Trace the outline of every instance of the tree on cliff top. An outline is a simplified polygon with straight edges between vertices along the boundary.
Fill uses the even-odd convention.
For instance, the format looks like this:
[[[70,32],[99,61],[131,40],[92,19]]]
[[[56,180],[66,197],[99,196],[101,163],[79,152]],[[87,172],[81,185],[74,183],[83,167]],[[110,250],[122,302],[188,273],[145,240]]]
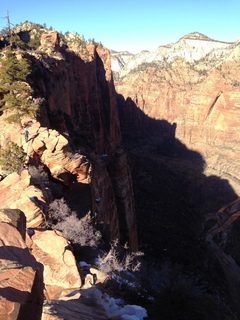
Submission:
[[[15,172],[15,171],[19,173],[23,167],[25,158],[26,158],[26,154],[24,152],[23,148],[12,142],[10,142],[8,146],[5,148],[1,148],[0,146],[0,166],[2,170],[6,171],[7,174],[11,173]]]
[[[38,107],[34,104],[32,96],[32,90],[26,81],[27,76],[30,72],[30,66],[29,62],[26,58],[22,57],[19,60],[11,47],[7,47],[4,52],[3,56],[0,60],[1,65],[0,74],[0,93],[2,97],[0,100],[0,111],[6,110],[9,115],[8,115],[6,119],[9,123],[14,122],[21,124],[21,119],[26,116],[36,116],[38,111]]]

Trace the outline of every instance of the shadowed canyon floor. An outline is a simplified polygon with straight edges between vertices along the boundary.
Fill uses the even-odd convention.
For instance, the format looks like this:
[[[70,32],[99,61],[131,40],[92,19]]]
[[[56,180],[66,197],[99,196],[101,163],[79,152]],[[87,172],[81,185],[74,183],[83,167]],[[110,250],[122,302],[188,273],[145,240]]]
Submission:
[[[132,172],[139,240],[139,245],[144,251],[147,259],[152,261],[157,268],[161,269],[164,261],[169,261],[174,265],[180,265],[184,274],[194,274],[199,280],[199,284],[208,283],[209,293],[213,294],[220,290],[226,299],[231,290],[221,270],[222,266],[217,263],[218,257],[211,254],[205,237],[213,222],[206,221],[206,214],[215,212],[224,205],[236,199],[237,195],[232,188],[227,180],[214,175],[205,176],[205,160],[200,153],[187,149],[175,136],[176,124],[171,124],[164,120],[155,120],[145,115],[130,98],[125,101],[123,97],[119,95],[118,100],[121,127],[123,134],[123,141],[129,157]],[[236,237],[238,231],[237,222],[231,228],[233,236],[227,235],[228,248],[227,252],[233,256],[235,260],[239,262],[239,255],[232,249],[238,247],[239,243]],[[172,315],[166,314],[167,319],[177,319]],[[181,308],[176,307],[175,316]],[[159,316],[164,313],[159,310]],[[185,313],[185,317],[178,319],[187,319]]]

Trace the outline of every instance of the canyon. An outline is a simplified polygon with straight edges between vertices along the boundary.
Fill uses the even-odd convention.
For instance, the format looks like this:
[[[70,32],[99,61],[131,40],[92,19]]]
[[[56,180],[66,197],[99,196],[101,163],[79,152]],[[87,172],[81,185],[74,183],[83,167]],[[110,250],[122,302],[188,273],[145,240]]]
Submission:
[[[214,257],[204,272],[212,279],[223,286],[225,292],[235,292],[235,299],[238,294],[234,282],[230,278],[239,278],[239,271],[234,276],[227,266],[232,265],[232,273],[239,261],[238,246],[239,223],[237,219],[239,212],[238,208],[240,187],[239,180],[239,137],[238,126],[240,94],[239,61],[240,43],[227,43],[213,40],[202,34],[195,32],[184,36],[176,43],[160,47],[154,52],[142,52],[136,55],[125,52],[112,52],[112,60],[114,81],[118,97],[119,114],[124,144],[131,163],[138,226],[139,244],[149,256],[160,264],[166,259],[182,265],[190,274],[195,269],[205,270],[206,252],[210,251]],[[218,209],[222,207],[221,213],[234,200],[237,207],[228,218],[224,215],[219,219]],[[206,231],[215,225],[214,237]],[[212,219],[206,220],[206,215]]]
[[[239,42],[233,43],[224,43],[212,40],[198,33],[192,33],[182,38],[163,52],[163,47],[159,47],[152,59],[140,53],[135,59],[136,65],[126,62],[122,68],[115,68],[116,75],[115,86],[118,93],[122,95],[125,99],[130,98],[133,102],[146,116],[158,120],[165,120],[176,125],[175,137],[188,148],[199,152],[203,157],[206,164],[205,170],[229,179],[234,189],[239,193],[239,186],[238,179],[239,175],[238,142],[238,126],[237,121],[239,113],[239,88],[240,84],[239,71],[239,59],[240,49]],[[113,58],[115,64],[123,56],[119,54],[120,58],[115,54]]]
[[[80,316],[91,317],[97,307],[96,319],[106,319],[110,316],[99,301],[109,300],[93,286],[93,276],[97,275],[97,288],[104,288],[105,274],[96,269],[90,269],[89,281],[76,261],[91,256],[91,249],[85,248],[76,253],[76,246],[64,238],[61,232],[48,227],[50,207],[54,199],[63,199],[71,211],[77,213],[78,218],[88,217],[101,233],[105,245],[118,239],[121,247],[128,246],[130,252],[143,251],[143,289],[140,296],[129,299],[134,305],[139,300],[148,310],[149,319],[175,319],[183,316],[218,318],[239,313],[237,302],[240,294],[235,281],[240,275],[237,267],[240,263],[239,246],[239,196],[240,189],[238,120],[240,100],[240,75],[239,70],[240,42],[228,43],[214,40],[196,32],[184,36],[176,43],[160,47],[154,52],[143,52],[135,56],[127,52],[114,52],[96,43],[83,41],[78,34],[63,34],[27,22],[14,30],[22,42],[15,43],[15,51],[19,59],[27,58],[31,65],[31,71],[26,80],[33,90],[33,99],[40,109],[37,118],[27,116],[22,119],[22,125],[7,122],[8,111],[2,111],[0,118],[0,146],[4,149],[12,142],[23,148],[26,158],[20,171],[9,173],[1,170],[0,192],[2,260],[6,262],[1,271],[4,281],[1,288],[1,300],[10,320],[17,314],[22,320],[29,305],[35,305],[37,317],[45,319],[61,319],[61,315],[73,319]],[[24,280],[17,284],[11,279],[16,279],[16,269],[29,279],[27,287],[23,289]],[[26,47],[31,40],[39,40],[36,48]],[[25,141],[22,127],[28,128],[29,140]],[[26,267],[17,254],[24,251]],[[146,312],[142,308],[138,319],[146,318]],[[123,290],[107,288],[118,296]],[[16,235],[10,241],[10,233]],[[62,270],[57,277],[56,270]],[[4,40],[1,44],[4,53]],[[77,310],[75,315],[70,309]]]

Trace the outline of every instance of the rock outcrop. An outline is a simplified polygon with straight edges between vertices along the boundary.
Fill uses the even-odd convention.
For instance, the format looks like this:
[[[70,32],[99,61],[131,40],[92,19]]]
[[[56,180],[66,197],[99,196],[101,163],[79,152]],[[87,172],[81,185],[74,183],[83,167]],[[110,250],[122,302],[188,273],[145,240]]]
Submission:
[[[22,233],[22,227],[25,223],[21,213],[17,219],[18,212],[9,210],[2,213],[0,219],[6,221],[8,216],[10,222],[0,222],[0,257],[1,261],[0,270],[0,319],[5,320],[13,320],[17,319],[22,320],[28,319],[35,320],[41,319],[43,302],[43,268],[42,264],[37,262],[34,257],[29,251],[19,231],[14,226],[15,222],[19,220],[18,227]],[[11,215],[13,218],[11,224]]]
[[[58,299],[64,290],[78,290],[81,286],[81,281],[75,259],[70,245],[66,239],[62,237],[61,233],[56,231],[51,230],[39,231],[35,230],[31,238],[31,244],[29,241],[29,246],[32,253],[37,261],[41,262],[44,266],[44,272],[45,296],[47,300],[54,299]]]
[[[91,211],[105,238],[109,241],[120,237],[122,243],[127,242],[132,250],[137,250],[138,244],[135,220],[134,203],[131,182],[131,177],[125,153],[123,151],[114,84],[113,84],[109,51],[100,45],[84,42],[80,37],[68,35],[64,39],[55,31],[50,32],[39,29],[42,34],[38,52],[30,51],[28,57],[31,61],[32,72],[28,79],[31,86],[34,90],[34,98],[41,111],[38,121],[27,118],[22,120],[22,125],[27,127],[29,132],[29,141],[25,143],[21,128],[13,124],[7,124],[4,120],[5,115],[1,115],[0,124],[1,132],[0,136],[1,146],[6,147],[10,141],[22,146],[27,154],[26,164],[33,166],[42,166],[52,180],[64,188],[74,205],[78,205],[82,214]],[[21,209],[26,214],[28,227],[35,227],[43,222],[44,210],[35,208],[27,192],[25,199],[31,208],[32,217],[27,213],[21,200],[14,204],[11,194],[14,190],[17,199],[22,195],[17,195],[17,191],[10,187],[12,183],[8,177],[2,181],[2,190],[11,190],[6,200],[2,200],[1,207],[18,208],[21,201]],[[52,200],[48,197],[48,186],[44,185],[43,196],[35,194],[44,206]],[[24,184],[25,191],[36,187],[31,181],[30,185]],[[22,178],[15,174],[13,183],[18,184]],[[27,25],[29,33],[32,37],[31,25]],[[96,203],[96,198],[101,198],[100,202]],[[80,199],[81,204],[75,204]]]
[[[44,222],[43,212],[46,205],[47,193],[35,186],[30,184],[32,183],[30,181],[31,177],[26,169],[19,174],[15,172],[9,175],[4,179],[0,183],[0,191],[1,195],[0,202],[0,208],[18,209],[24,212],[26,219],[28,228],[33,228],[38,226]],[[34,200],[37,199],[39,203]]]
[[[1,209],[0,212],[0,221],[9,223],[15,227],[18,230],[22,237],[25,242],[26,238],[26,218],[24,214],[21,210],[17,209]]]

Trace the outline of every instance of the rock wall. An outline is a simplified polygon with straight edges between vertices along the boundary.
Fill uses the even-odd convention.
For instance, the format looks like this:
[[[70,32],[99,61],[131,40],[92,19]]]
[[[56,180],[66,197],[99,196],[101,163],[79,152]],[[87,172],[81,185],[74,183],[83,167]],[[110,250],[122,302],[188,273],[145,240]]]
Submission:
[[[116,87],[121,125],[124,141],[131,157],[133,182],[136,202],[136,207],[140,245],[147,248],[146,253],[158,261],[176,261],[195,272],[199,267],[209,280],[213,287],[219,285],[226,296],[235,303],[239,294],[234,282],[238,283],[239,243],[239,221],[232,222],[239,217],[238,208],[230,215],[226,208],[235,206],[226,203],[238,204],[239,200],[232,201],[238,197],[240,191],[239,150],[240,146],[239,141],[238,119],[240,114],[240,85],[239,42],[227,48],[211,52],[201,60],[190,63],[179,57],[173,58],[166,56],[167,61],[150,61],[133,68],[123,77],[116,76]],[[216,224],[219,234],[215,235],[214,241],[221,239],[221,244],[214,246],[209,254],[206,242],[210,247],[214,243],[202,238],[214,221],[205,221],[205,214],[216,212],[221,207],[222,221],[217,217]],[[221,227],[221,223],[226,226],[226,230]]]
[[[40,87],[35,83],[35,92],[41,92],[46,100],[46,108],[49,114],[50,124],[60,130],[67,130],[75,148],[79,148],[86,153],[91,165],[91,172],[92,207],[97,223],[101,225],[103,233],[111,239],[121,238],[123,242],[128,242],[133,251],[137,249],[137,239],[134,208],[131,186],[131,177],[125,155],[122,149],[122,145],[115,90],[112,78],[110,54],[106,48],[90,44],[83,48],[70,43],[67,49],[55,44],[57,39],[54,35],[53,42],[53,56],[50,63],[51,70],[44,68],[43,82]],[[60,121],[56,123],[56,118],[52,116],[59,112]],[[43,35],[41,42],[44,49],[46,41]],[[58,60],[56,51],[57,47],[62,58]],[[97,197],[102,199],[96,204]],[[39,68],[39,60],[36,67]]]
[[[23,118],[22,125],[27,127],[29,132],[29,140],[26,144],[20,128],[13,124],[6,124],[3,113],[0,119],[1,134],[0,139],[2,147],[6,147],[10,140],[23,147],[28,156],[28,165],[37,166],[41,164],[47,169],[50,177],[60,182],[71,199],[71,204],[80,207],[81,213],[91,212],[96,224],[99,225],[104,236],[109,241],[120,237],[122,243],[127,242],[132,250],[137,250],[138,245],[135,221],[134,203],[131,184],[131,177],[125,153],[122,148],[122,144],[115,90],[112,78],[110,55],[107,49],[99,45],[74,42],[63,43],[57,31],[52,31],[42,35],[41,46],[38,51],[27,52],[32,65],[32,72],[28,79],[31,86],[34,90],[34,98],[40,107],[40,115],[38,119]],[[2,207],[18,208],[11,198],[10,188],[12,190],[5,178],[1,183],[1,188],[8,193],[9,204],[1,203]],[[30,217],[26,212],[28,227],[36,227],[35,222],[29,223],[38,217],[37,225],[43,222],[43,215],[33,211],[34,217]],[[27,202],[34,209],[32,186],[26,180],[24,185],[26,189]],[[35,194],[44,206],[52,199],[47,198],[47,186],[42,186],[46,198],[41,199],[41,194]],[[14,182],[20,181],[19,188],[23,184],[23,178],[16,175]],[[22,196],[18,194],[19,202],[24,206]],[[96,202],[98,198],[102,199]]]
[[[206,173],[218,175],[231,181],[232,186],[236,192],[240,192],[239,179],[240,175],[239,166],[239,135],[238,124],[240,99],[239,72],[240,66],[237,58],[240,45],[236,45],[233,49],[226,52],[227,58],[223,61],[211,57],[195,64],[190,64],[177,57],[174,62],[164,66],[150,65],[143,70],[130,73],[124,78],[116,82],[116,90],[127,101],[120,111],[127,122],[126,130],[136,123],[140,129],[143,121],[141,117],[164,121],[175,126],[175,138],[185,145],[189,149],[199,152],[203,157],[206,163]],[[133,109],[139,109],[140,113],[136,111],[133,118]],[[135,108],[127,107],[129,105],[135,106]]]

